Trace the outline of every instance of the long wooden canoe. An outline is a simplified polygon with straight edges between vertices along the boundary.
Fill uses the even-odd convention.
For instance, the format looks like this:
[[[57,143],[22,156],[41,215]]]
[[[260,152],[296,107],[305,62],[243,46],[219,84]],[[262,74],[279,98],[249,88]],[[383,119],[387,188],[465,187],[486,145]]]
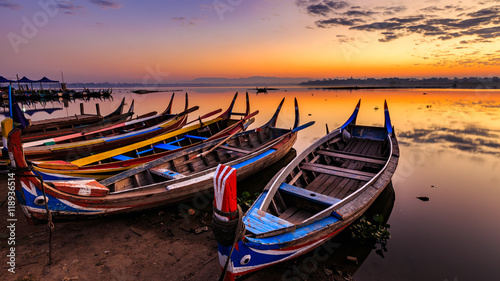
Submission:
[[[23,142],[29,142],[66,135],[72,133],[83,132],[87,130],[92,130],[99,127],[112,125],[131,118],[134,114],[133,109],[133,101],[129,111],[123,113],[123,109],[125,105],[125,98],[123,98],[117,109],[113,112],[105,116],[97,115],[83,115],[45,120],[37,121],[32,121],[30,126],[23,129],[23,134],[22,138]]]
[[[35,169],[41,173],[46,180],[66,180],[70,177],[81,177],[97,179],[103,179],[117,173],[175,152],[201,142],[228,136],[244,130],[253,117],[259,111],[249,114],[250,108],[248,94],[246,96],[246,102],[247,108],[245,113],[239,113],[233,112],[233,107],[237,97],[236,93],[228,109],[220,115],[207,121],[194,120],[195,124],[183,128],[178,130],[168,132],[163,134],[148,138],[122,146],[116,145],[112,149],[84,157],[80,157],[78,153],[71,155],[64,161],[33,161]],[[69,149],[76,144],[59,145],[56,149]],[[242,119],[231,119],[232,115],[242,116]],[[109,138],[112,140],[118,139],[120,141],[121,136]],[[105,138],[100,140],[96,140],[93,142],[101,142],[108,139]],[[210,116],[215,112],[212,112],[203,117]]]
[[[238,170],[241,179],[276,162],[290,150],[296,139],[297,131],[308,126],[302,126],[292,129],[275,128],[275,119],[260,128],[239,133],[228,138],[209,141],[186,149],[145,164],[102,181],[89,180],[42,183],[28,165],[24,157],[18,129],[14,129],[9,136],[9,153],[14,164],[17,183],[16,195],[27,217],[35,221],[47,219],[46,207],[50,211],[53,219],[68,219],[97,216],[136,211],[173,203],[188,199],[198,192],[211,191],[212,180],[217,164],[224,163]]]
[[[136,143],[142,140],[153,137],[182,128],[187,123],[188,114],[198,110],[198,106],[187,108],[182,112],[177,114],[165,114],[152,119],[152,126],[145,127],[120,134],[116,134],[105,137],[67,143],[32,146],[33,143],[23,145],[25,148],[25,156],[30,160],[66,160],[85,157],[114,148]],[[132,128],[138,123],[131,121],[126,127]],[[93,136],[99,135],[101,130],[91,132]],[[143,118],[144,123],[148,122],[148,118]],[[160,123],[154,123],[157,119]],[[188,104],[186,97],[186,108]],[[63,139],[65,136],[58,139]]]
[[[214,232],[219,243],[218,251],[221,265],[225,270],[227,280],[296,257],[313,249],[337,234],[362,215],[389,183],[397,167],[399,156],[399,148],[390,119],[387,104],[385,104],[385,123],[383,127],[375,127],[355,125],[360,103],[359,102],[354,112],[346,123],[334,131],[321,138],[301,153],[274,177],[251,207],[241,219],[245,229],[242,235],[233,234],[234,240],[220,234],[219,228],[235,220],[236,203],[231,200],[235,183],[216,181],[222,176],[230,178],[231,171],[222,167],[214,180],[216,184],[214,223]]]
[[[24,148],[36,146],[45,146],[57,144],[70,143],[118,135],[146,128],[151,127],[174,117],[176,115],[171,113],[172,106],[175,93],[173,93],[166,109],[161,114],[156,114],[156,112],[152,112],[124,122],[113,124],[104,125],[100,127],[90,126],[84,130],[76,133],[68,132],[68,134],[56,137],[29,142],[23,141],[23,146]],[[186,92],[185,110],[188,110],[188,96]]]

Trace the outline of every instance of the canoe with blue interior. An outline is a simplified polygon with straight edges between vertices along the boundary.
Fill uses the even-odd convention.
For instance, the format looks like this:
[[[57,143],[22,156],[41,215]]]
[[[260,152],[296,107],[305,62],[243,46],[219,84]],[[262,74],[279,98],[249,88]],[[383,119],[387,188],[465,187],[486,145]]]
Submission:
[[[389,183],[397,167],[399,156],[399,148],[391,122],[388,108],[385,102],[385,125],[380,127],[356,125],[356,119],[359,109],[359,101],[353,114],[342,126],[321,138],[302,152],[274,177],[247,212],[243,215],[238,211],[235,196],[236,183],[231,181],[231,174],[238,171],[223,166],[219,167],[220,172],[215,175],[214,182],[215,194],[213,227],[218,246],[219,257],[225,280],[232,280],[236,277],[297,257],[317,247],[340,232],[362,215]]]
[[[186,94],[185,107],[184,111],[177,114],[168,113],[171,107],[169,106],[165,112],[159,115],[139,119],[116,125],[109,128],[99,128],[95,131],[88,131],[86,135],[84,132],[27,143],[23,141],[24,153],[28,160],[67,160],[77,157],[81,158],[111,149],[135,143],[145,139],[153,137],[182,128],[186,124],[189,114],[199,109],[198,105],[188,109],[188,100]],[[82,140],[73,142],[74,138]],[[103,137],[98,137],[103,134]]]
[[[115,124],[111,124],[106,126],[98,127],[91,126],[81,132],[74,133],[70,132],[65,135],[29,142],[23,141],[24,148],[36,146],[46,146],[67,143],[73,143],[78,141],[82,141],[118,135],[150,127],[172,118],[177,114],[172,114],[172,108],[174,96],[174,93],[173,93],[168,106],[162,113],[153,112],[137,117],[133,119]],[[186,92],[186,105],[184,110],[188,110],[188,96]]]

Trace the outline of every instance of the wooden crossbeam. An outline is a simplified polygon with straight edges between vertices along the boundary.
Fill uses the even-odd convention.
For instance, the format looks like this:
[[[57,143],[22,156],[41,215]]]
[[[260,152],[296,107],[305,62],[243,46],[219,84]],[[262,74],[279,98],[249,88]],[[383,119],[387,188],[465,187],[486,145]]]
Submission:
[[[242,153],[247,154],[248,154],[252,151],[248,150],[247,150],[235,147],[224,145],[220,146],[219,145],[219,149],[223,149],[233,151]]]
[[[300,168],[309,171],[332,175],[347,178],[359,180],[364,181],[369,181],[375,174],[348,169],[335,167],[326,165],[309,163],[303,163]]]
[[[343,151],[327,149],[323,149],[322,151],[325,151],[332,152],[344,155],[356,156],[366,158],[379,160],[383,160],[386,161],[386,158],[377,156],[369,155],[365,155],[357,153]]]
[[[346,159],[358,161],[361,161],[369,163],[384,165],[387,161],[366,157],[358,156],[335,152],[328,150],[320,150],[316,152],[316,153],[333,157]]]

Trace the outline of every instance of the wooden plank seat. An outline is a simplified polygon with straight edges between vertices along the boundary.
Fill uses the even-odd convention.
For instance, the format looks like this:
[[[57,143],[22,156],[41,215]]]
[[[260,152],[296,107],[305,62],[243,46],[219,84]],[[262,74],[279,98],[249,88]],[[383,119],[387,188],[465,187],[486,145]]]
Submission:
[[[190,138],[194,139],[205,140],[209,138],[199,136],[189,135],[184,135],[185,138]]]
[[[117,156],[113,156],[112,159],[119,161],[124,161],[132,159],[133,159],[135,158],[123,155],[115,155]]]
[[[300,167],[301,169],[319,173],[327,174],[346,178],[359,180],[364,181],[368,181],[372,179],[375,174],[356,170],[342,168],[326,165],[311,163],[303,163]]]
[[[246,154],[248,154],[252,152],[251,150],[241,149],[241,148],[225,145],[219,146],[220,149],[223,149],[232,151],[241,153]]]
[[[314,202],[329,206],[333,205],[337,203],[342,200],[336,198],[325,195],[309,190],[295,186],[286,183],[282,183],[279,188],[279,190],[285,193],[297,196],[303,198],[307,199]]]
[[[180,142],[181,141],[187,138],[202,139],[202,140],[207,138],[189,135],[185,135],[184,138],[167,143],[166,144],[162,143],[156,145],[151,148],[140,151],[136,153],[138,156],[152,151],[156,148],[157,149],[167,150],[168,151],[178,149],[182,147],[180,146],[172,145],[172,143]],[[118,155],[113,157],[112,158],[112,159],[120,161],[129,160],[134,158],[123,155]]]
[[[281,229],[294,226],[295,225],[283,219],[281,219],[273,215],[258,209],[252,209],[252,211],[246,214],[243,220],[245,224],[247,230],[255,234],[259,234],[271,231],[275,231]]]
[[[156,175],[158,175],[164,177],[168,179],[177,179],[186,177],[185,175],[178,173],[168,169],[169,168],[161,167],[164,165],[162,165],[149,169],[150,172]]]
[[[378,156],[372,155],[367,155],[353,152],[343,151],[337,150],[323,149],[324,151],[328,151],[344,155],[347,155],[360,157],[372,159],[381,160],[386,161],[386,158]]]
[[[149,152],[153,151],[154,149],[155,148],[151,148],[141,151],[139,151],[135,154],[139,155]]]
[[[156,148],[164,150],[173,150],[181,148],[182,147],[174,145],[168,144],[164,144],[160,143],[162,144],[158,144],[153,147]]]
[[[374,159],[372,158],[361,156],[352,155],[344,153],[340,153],[336,151],[328,150],[318,150],[317,153],[320,154],[337,158],[366,162],[366,163],[370,163],[383,165],[387,162],[384,160]]]

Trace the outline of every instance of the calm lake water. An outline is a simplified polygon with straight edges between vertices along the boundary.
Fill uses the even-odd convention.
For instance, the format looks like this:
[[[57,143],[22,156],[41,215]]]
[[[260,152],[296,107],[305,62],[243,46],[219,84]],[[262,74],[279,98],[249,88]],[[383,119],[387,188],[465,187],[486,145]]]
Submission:
[[[277,125],[283,127],[292,127],[294,118],[293,97],[298,99],[302,124],[315,120],[316,124],[300,133],[295,148],[298,153],[325,133],[325,123],[332,130],[344,123],[350,115],[358,100],[362,100],[357,124],[381,125],[383,121],[383,102],[387,100],[392,120],[400,144],[401,156],[398,168],[393,178],[393,188],[383,200],[379,210],[387,215],[392,238],[388,242],[383,257],[369,247],[361,255],[359,247],[355,245],[350,248],[340,247],[330,259],[353,273],[355,280],[497,280],[500,266],[500,183],[500,90],[461,90],[413,89],[339,91],[295,88],[288,88],[255,95],[255,90],[250,91],[251,110],[260,110],[252,127],[260,126],[270,118],[282,98],[286,97]],[[192,88],[176,93],[173,112],[180,112],[184,106],[184,92],[188,92],[190,106],[199,105],[200,109],[190,119],[219,108],[226,109],[235,91],[240,93],[235,108],[235,112],[243,112],[245,108],[244,95],[246,88]],[[162,112],[167,105],[172,92],[163,92],[140,95],[132,94],[129,89],[114,89],[114,101],[101,102],[102,115],[111,112],[125,96],[128,103],[135,99],[137,115],[153,111]],[[288,267],[278,266],[265,270],[260,277],[275,276],[284,280],[300,280],[300,276],[307,277],[307,270],[302,270],[303,274],[284,274]],[[31,118],[35,120],[75,114],[79,112],[79,101],[51,114],[35,113]],[[95,113],[95,100],[84,104],[86,113]],[[358,256],[359,266],[345,260],[345,255]],[[341,245],[352,244],[348,236],[335,241]],[[430,201],[424,202],[415,197],[428,196]],[[62,106],[48,103],[46,108]],[[319,269],[330,261],[321,261]],[[301,264],[301,259],[291,264]]]

